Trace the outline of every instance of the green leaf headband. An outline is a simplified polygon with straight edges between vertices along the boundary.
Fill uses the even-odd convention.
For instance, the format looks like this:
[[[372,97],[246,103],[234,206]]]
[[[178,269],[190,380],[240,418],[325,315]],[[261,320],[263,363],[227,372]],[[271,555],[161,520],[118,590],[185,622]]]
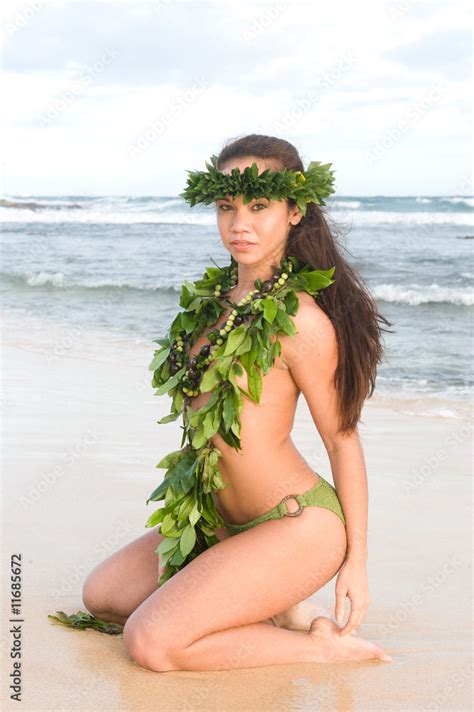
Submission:
[[[218,157],[212,154],[211,163],[206,162],[207,171],[188,171],[187,187],[179,195],[193,206],[198,203],[209,204],[216,200],[230,195],[234,197],[238,194],[244,194],[244,205],[256,198],[265,197],[270,200],[288,198],[294,199],[303,216],[306,214],[306,204],[312,202],[325,205],[324,199],[334,192],[334,171],[330,170],[331,163],[322,165],[319,161],[312,161],[305,172],[287,170],[277,171],[264,170],[259,176],[256,162],[246,167],[242,174],[237,166],[228,175],[217,169]]]

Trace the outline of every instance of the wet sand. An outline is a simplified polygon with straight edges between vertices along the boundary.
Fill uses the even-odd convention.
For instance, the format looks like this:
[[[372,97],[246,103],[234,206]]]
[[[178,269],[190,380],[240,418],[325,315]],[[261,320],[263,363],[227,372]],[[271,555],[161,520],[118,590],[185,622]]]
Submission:
[[[471,481],[472,431],[467,412],[456,418],[453,403],[395,400],[375,395],[366,403],[360,428],[369,481],[369,583],[372,602],[358,635],[381,644],[394,659],[392,663],[289,664],[227,671],[154,673],[141,668],[128,657],[121,638],[96,632],[72,630],[48,620],[48,612],[85,610],[81,597],[82,583],[91,567],[146,531],[143,524],[156,505],[145,506],[146,498],[160,480],[155,465],[164,453],[180,445],[179,422],[159,426],[156,421],[169,412],[169,398],[153,396],[148,368],[154,346],[92,333],[73,334],[34,322],[22,329],[11,328],[3,334],[2,392],[3,452],[3,710],[18,709],[9,687],[14,660],[9,656],[13,641],[10,605],[10,556],[22,554],[21,665],[22,710],[179,710],[228,711],[323,710],[343,712],[381,710],[469,710],[471,682]],[[302,397],[295,422],[294,441],[314,469],[332,482],[327,456]],[[306,602],[310,614],[334,616],[334,579]]]

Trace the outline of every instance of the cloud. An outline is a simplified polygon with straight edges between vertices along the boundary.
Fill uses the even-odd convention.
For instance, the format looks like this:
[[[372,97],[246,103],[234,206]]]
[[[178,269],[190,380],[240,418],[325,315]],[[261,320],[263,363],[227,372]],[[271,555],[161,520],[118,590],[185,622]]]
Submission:
[[[57,2],[16,5],[7,12],[3,58],[5,103],[4,130],[9,136],[3,162],[7,193],[67,193],[174,194],[182,190],[186,168],[198,168],[231,137],[253,132],[276,134],[293,142],[306,160],[338,161],[338,174],[347,194],[361,190],[360,168],[374,142],[390,143],[381,163],[366,173],[363,190],[389,194],[406,179],[404,162],[408,146],[412,152],[410,178],[416,192],[430,192],[440,138],[447,153],[442,175],[447,191],[458,175],[468,172],[467,151],[458,148],[470,142],[468,91],[469,70],[468,3],[423,2],[366,0],[357,4],[337,0],[319,8],[309,2],[185,2],[158,0],[151,2]],[[430,89],[443,81],[446,89],[436,102],[425,101]]]

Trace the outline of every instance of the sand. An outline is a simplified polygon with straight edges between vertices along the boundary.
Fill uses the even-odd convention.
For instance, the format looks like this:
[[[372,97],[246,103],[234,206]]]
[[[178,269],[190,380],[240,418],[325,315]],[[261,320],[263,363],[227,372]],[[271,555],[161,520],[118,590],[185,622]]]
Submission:
[[[244,711],[316,710],[341,711],[398,710],[471,710],[471,484],[472,429],[468,408],[456,414],[453,404],[389,399],[376,395],[365,404],[360,432],[365,454],[370,491],[368,568],[371,605],[357,634],[380,644],[395,658],[391,664],[375,661],[335,664],[289,664],[227,671],[155,673],[141,668],[129,658],[121,638],[89,630],[80,632],[52,623],[46,615],[60,609],[69,614],[84,609],[81,593],[83,579],[97,563],[145,532],[144,523],[154,507],[146,506],[146,498],[159,481],[155,465],[163,454],[179,444],[181,432],[177,423],[158,425],[156,421],[170,411],[167,397],[154,397],[148,369],[154,345],[89,331],[47,326],[32,317],[19,330],[11,322],[4,331],[2,372],[3,474],[3,627],[3,710],[19,709],[9,687],[15,659],[9,655],[15,641],[9,620],[21,617],[21,709],[26,710],[193,710]],[[300,399],[293,439],[313,467],[331,481],[327,457],[304,400]],[[10,558],[17,553],[22,557],[22,603],[20,615],[10,615]],[[316,615],[333,615],[335,578],[307,601]]]

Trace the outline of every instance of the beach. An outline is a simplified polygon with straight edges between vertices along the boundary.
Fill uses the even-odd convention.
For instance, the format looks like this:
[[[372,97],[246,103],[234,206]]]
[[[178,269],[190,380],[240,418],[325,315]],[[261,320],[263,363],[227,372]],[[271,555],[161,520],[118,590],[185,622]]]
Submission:
[[[179,672],[157,673],[143,669],[130,659],[120,637],[66,628],[46,617],[60,610],[68,614],[85,609],[81,596],[83,579],[97,563],[145,532],[144,523],[156,505],[144,503],[161,478],[155,464],[180,441],[179,421],[159,426],[156,421],[169,412],[169,398],[153,396],[149,368],[153,346],[141,339],[92,327],[79,329],[46,319],[31,311],[23,323],[4,311],[2,371],[3,473],[3,710],[18,709],[7,682],[15,659],[9,654],[15,644],[11,621],[21,619],[21,700],[23,710],[154,710],[245,711],[322,710],[342,712],[448,710],[471,710],[471,598],[472,594],[471,483],[472,429],[468,404],[414,394],[411,399],[377,394],[366,402],[359,430],[365,454],[369,486],[368,572],[371,604],[357,634],[383,646],[394,662],[371,661],[333,664],[291,664],[209,672]],[[327,456],[304,400],[300,399],[292,438],[310,464],[332,482]],[[334,616],[334,579],[305,602],[314,615]],[[21,613],[11,613],[10,561],[21,554]]]

